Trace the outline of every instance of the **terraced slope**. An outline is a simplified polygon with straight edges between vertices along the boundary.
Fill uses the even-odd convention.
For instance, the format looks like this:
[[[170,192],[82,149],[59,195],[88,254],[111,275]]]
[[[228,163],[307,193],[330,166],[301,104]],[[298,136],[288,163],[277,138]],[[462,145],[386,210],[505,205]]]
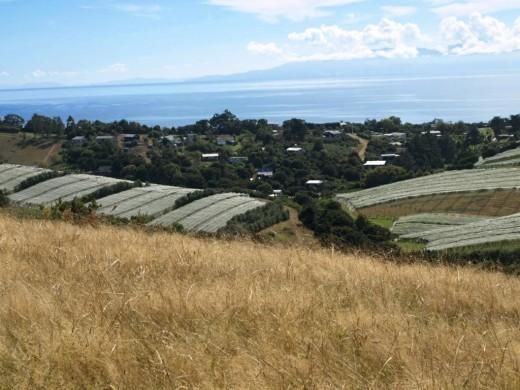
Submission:
[[[494,191],[500,189],[515,189],[520,188],[520,168],[496,168],[498,169],[449,171],[437,174],[390,184],[356,192],[337,195],[338,200],[344,202],[354,209],[360,209],[376,205],[412,198],[417,198],[422,196],[490,190]]]
[[[48,180],[28,188],[24,190],[9,196],[10,200],[16,203],[34,205],[49,205],[58,201],[58,200],[69,201],[75,198],[81,198],[89,195],[103,188],[109,187],[125,181],[112,178],[80,174],[68,175]]]
[[[204,198],[191,203],[167,214],[151,222],[149,226],[171,226],[175,224],[180,224],[186,231],[198,232],[215,233],[226,226],[229,221],[236,216],[243,214],[251,210],[264,206],[265,202],[253,199],[244,194],[234,193],[223,193]]]
[[[437,214],[423,213],[425,214],[418,214],[399,218],[394,224],[391,229],[393,233],[401,236],[411,234],[434,230],[445,227],[466,225],[467,224],[487,219],[487,217],[456,214],[441,213]]]
[[[520,165],[520,147],[515,149],[509,150],[504,152],[488,158],[479,160],[475,165],[475,167],[480,168],[500,167],[505,166],[516,166]]]
[[[122,218],[129,218],[141,215],[146,216],[157,217],[174,208],[177,200],[185,196],[198,190],[186,188],[156,185],[149,185],[151,186],[135,188],[125,191],[101,199],[96,202],[102,207],[97,210],[98,214],[107,215]]]
[[[50,170],[34,167],[18,165],[8,164],[0,164],[0,190],[8,192],[13,192],[19,184],[30,178],[35,177],[44,173],[51,172]]]
[[[455,248],[509,241],[520,240],[520,214],[515,214],[510,216],[484,220],[461,226],[447,227],[413,234],[403,235],[401,239],[418,239],[427,241],[427,250],[432,251],[437,251]]]

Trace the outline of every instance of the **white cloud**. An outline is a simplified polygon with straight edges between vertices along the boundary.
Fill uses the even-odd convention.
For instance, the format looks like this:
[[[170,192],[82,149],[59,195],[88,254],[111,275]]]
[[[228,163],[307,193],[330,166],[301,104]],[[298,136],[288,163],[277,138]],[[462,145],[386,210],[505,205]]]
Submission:
[[[248,51],[274,56],[280,61],[345,60],[381,57],[386,58],[413,58],[419,56],[422,49],[431,49],[445,55],[496,54],[520,51],[520,16],[511,27],[496,18],[476,13],[465,18],[449,17],[441,19],[438,31],[428,35],[423,33],[418,25],[413,23],[401,23],[385,17],[377,24],[370,24],[360,30],[349,29],[336,25],[325,25],[309,28],[299,32],[289,33],[287,42],[282,43],[273,42],[265,43],[251,42],[248,46]]]
[[[278,47],[278,45],[277,44],[272,42],[268,43],[261,43],[253,41],[249,43],[247,47],[248,51],[252,52],[256,54],[267,55],[277,55],[282,53],[282,49]]]
[[[9,77],[10,75],[8,72],[4,71],[0,71],[0,77]]]
[[[495,18],[478,13],[474,13],[468,18],[463,20],[455,17],[449,17],[445,18],[441,21],[440,30],[442,42],[446,53],[459,55],[478,54],[495,54],[512,52],[520,49],[520,17],[516,22],[512,28],[507,27],[504,23]]]
[[[379,23],[367,25],[363,30],[348,30],[336,25],[324,25],[318,28],[310,28],[298,33],[291,33],[288,37],[293,44],[293,52],[289,57],[298,60],[358,59],[378,57],[391,58],[399,57],[404,58],[412,58],[418,55],[417,48],[427,43],[427,39],[422,33],[418,25],[410,23],[402,24],[386,18]]]
[[[433,7],[433,11],[444,17],[455,16],[466,16],[476,12],[487,14],[503,11],[514,10],[520,9],[520,0],[467,0],[463,1],[443,0],[429,0]]]
[[[417,11],[416,7],[408,6],[382,6],[381,9],[385,16],[390,18],[397,17],[395,18],[400,17],[409,16],[415,14]]]
[[[266,21],[273,22],[283,18],[298,21],[308,18],[318,17],[328,14],[327,9],[328,8],[346,5],[363,1],[364,0],[208,0],[208,4],[227,7],[237,11],[247,13],[254,14]]]

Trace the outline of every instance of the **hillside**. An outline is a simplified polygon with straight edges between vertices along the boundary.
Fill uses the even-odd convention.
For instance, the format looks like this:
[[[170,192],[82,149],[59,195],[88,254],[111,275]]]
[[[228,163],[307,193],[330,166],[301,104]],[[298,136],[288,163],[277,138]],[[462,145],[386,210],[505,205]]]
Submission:
[[[162,233],[146,234],[141,231],[103,227],[96,228],[44,221],[16,220],[0,214],[0,378],[0,388],[337,388],[518,388],[520,384],[520,354],[519,307],[520,282],[519,278],[467,268],[453,268],[423,264],[399,265],[360,255],[341,255],[329,250],[287,249],[260,246],[247,242],[223,242]]]
[[[21,134],[0,133],[0,162],[7,161],[16,164],[43,166],[50,166],[59,159],[58,155],[62,146],[62,142],[56,142],[50,139],[36,139],[32,134],[28,134],[25,139]]]

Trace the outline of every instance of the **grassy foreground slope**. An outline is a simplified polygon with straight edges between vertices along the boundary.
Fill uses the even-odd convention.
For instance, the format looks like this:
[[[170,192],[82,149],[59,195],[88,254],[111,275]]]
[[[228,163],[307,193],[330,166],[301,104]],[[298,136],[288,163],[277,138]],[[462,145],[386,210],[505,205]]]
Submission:
[[[520,388],[520,278],[466,268],[421,265],[400,265],[387,263],[361,255],[343,255],[324,250],[268,248],[248,242],[223,242],[162,233],[146,234],[141,231],[103,227],[95,228],[45,221],[16,220],[0,214],[0,388],[172,388],[187,387],[210,388],[480,388]]]

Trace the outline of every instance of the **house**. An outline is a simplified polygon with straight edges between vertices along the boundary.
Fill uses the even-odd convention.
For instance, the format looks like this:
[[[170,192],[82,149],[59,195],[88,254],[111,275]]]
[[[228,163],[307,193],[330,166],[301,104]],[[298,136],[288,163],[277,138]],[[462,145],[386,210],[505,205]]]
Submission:
[[[216,139],[216,141],[217,145],[222,146],[228,145],[232,145],[236,144],[236,140],[234,136],[230,135],[218,135]]]
[[[123,134],[122,133],[121,138],[125,147],[134,147],[138,145],[140,140],[140,138],[138,134]]]
[[[323,136],[326,141],[335,141],[341,139],[343,132],[338,130],[326,130],[325,132],[324,130]]]
[[[113,136],[105,135],[103,136],[96,136],[95,138],[96,142],[101,142],[114,143],[115,141],[115,137]]]
[[[273,170],[267,169],[262,169],[257,171],[256,173],[257,177],[273,177],[274,175],[274,174]]]
[[[285,150],[289,153],[299,153],[303,151],[304,150],[300,147],[290,147]]]
[[[220,156],[219,153],[209,153],[205,154],[202,154],[202,160],[205,161],[211,161],[218,160]]]
[[[376,160],[374,161],[368,161],[363,165],[366,167],[381,167],[386,166],[387,162],[388,161]]]
[[[238,156],[233,156],[228,159],[229,163],[234,164],[244,163],[248,162],[248,157]]]
[[[84,136],[75,136],[77,137],[73,137],[70,142],[75,145],[81,145],[86,142],[86,137]]]
[[[121,137],[124,142],[131,141],[139,141],[140,138],[138,134],[122,134]]]
[[[270,195],[268,196],[271,198],[278,198],[282,196],[283,195],[283,191],[278,189],[277,190],[273,190],[273,193]]]
[[[438,130],[430,130],[428,131],[424,131],[420,133],[423,135],[428,135],[426,134],[435,135],[436,137],[440,137],[442,136],[442,132]]]
[[[392,153],[388,153],[390,154],[381,154],[380,156],[381,160],[385,160],[386,161],[396,159],[400,157],[400,155],[398,154]]]
[[[168,135],[163,137],[162,136],[161,141],[164,143],[168,143],[176,146],[180,146],[183,144],[183,140],[182,137],[175,135]]]
[[[407,134],[402,132],[392,132],[394,133],[389,133],[383,134],[383,138],[384,137],[393,141],[397,141],[406,140],[407,136]]]

